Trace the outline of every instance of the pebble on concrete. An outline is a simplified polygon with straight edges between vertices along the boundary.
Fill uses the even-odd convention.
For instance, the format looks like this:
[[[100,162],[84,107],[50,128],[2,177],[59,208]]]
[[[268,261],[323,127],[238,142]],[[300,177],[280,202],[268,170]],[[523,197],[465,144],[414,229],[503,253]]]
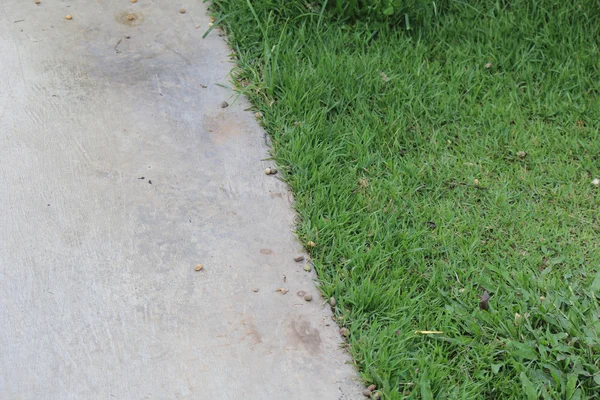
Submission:
[[[310,272],[312,269],[312,267],[308,264],[307,263],[304,267],[304,269],[306,272]]]
[[[186,10],[182,8],[179,10],[179,13],[183,14],[186,13]]]
[[[366,390],[363,390],[362,394],[366,397],[370,397],[372,395],[372,391],[368,389],[364,389]]]
[[[339,330],[340,334],[345,337],[348,337],[350,333],[348,329],[344,327]]]
[[[69,15],[65,16],[65,19],[70,20],[72,20],[72,15]]]
[[[369,386],[368,385],[368,389],[371,391],[377,390],[376,389],[376,385],[372,384]]]
[[[195,271],[200,271],[204,268],[203,265],[204,264],[198,264],[197,266],[196,264]]]
[[[220,103],[221,108],[227,108],[229,105],[229,103],[225,101],[224,101]]]
[[[308,302],[312,301],[313,297],[311,294],[307,294],[304,296],[304,300]]]
[[[303,255],[299,255],[295,257],[294,256],[294,261],[296,262],[300,262],[304,260],[304,256]]]
[[[329,299],[329,303],[331,307],[335,307],[336,305],[336,299],[333,297],[332,297]]]

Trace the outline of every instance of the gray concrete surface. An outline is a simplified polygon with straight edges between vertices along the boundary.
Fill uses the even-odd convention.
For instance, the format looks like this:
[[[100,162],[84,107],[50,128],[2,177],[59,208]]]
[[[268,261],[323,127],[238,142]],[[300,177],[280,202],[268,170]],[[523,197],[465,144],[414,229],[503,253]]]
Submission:
[[[201,0],[178,3],[166,0],[93,0],[67,1],[1,0],[0,12],[0,399],[354,399],[362,396],[347,355],[340,348],[341,338],[328,310],[319,298],[308,304],[295,294],[301,290],[317,295],[313,280],[292,258],[301,250],[294,236],[289,191],[277,178],[263,174],[268,154],[262,132],[243,99],[226,109],[218,107],[224,99],[232,103],[232,93],[216,84],[227,83],[229,49],[215,30],[205,41],[201,38],[210,23]],[[290,290],[285,296],[274,291],[280,286]],[[204,272],[193,271],[197,263],[205,264]]]

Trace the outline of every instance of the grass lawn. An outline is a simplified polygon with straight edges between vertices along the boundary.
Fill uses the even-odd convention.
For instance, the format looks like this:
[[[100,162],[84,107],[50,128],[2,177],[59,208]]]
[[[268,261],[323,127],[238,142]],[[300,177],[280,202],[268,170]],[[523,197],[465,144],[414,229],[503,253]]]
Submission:
[[[502,0],[452,1],[409,30],[365,23],[339,23],[318,5],[308,6],[301,0],[214,0],[212,8],[218,24],[226,28],[238,65],[233,78],[237,88],[250,97],[273,141],[273,155],[294,193],[300,220],[297,230],[302,242],[314,241],[317,246],[309,249],[325,296],[337,298],[336,315],[339,325],[349,329],[348,347],[366,384],[376,383],[385,399],[573,399],[600,398],[600,189],[591,182],[600,176],[600,6],[596,1]],[[483,311],[479,305],[483,290],[489,291],[489,309]],[[415,333],[426,330],[444,332],[440,334]]]

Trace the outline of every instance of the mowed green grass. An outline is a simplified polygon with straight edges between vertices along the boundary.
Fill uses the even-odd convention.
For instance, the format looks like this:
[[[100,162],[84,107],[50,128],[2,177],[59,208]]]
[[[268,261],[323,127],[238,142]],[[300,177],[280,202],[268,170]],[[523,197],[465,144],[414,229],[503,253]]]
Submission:
[[[317,247],[309,248],[325,297],[335,296],[337,323],[349,329],[348,347],[366,384],[376,383],[384,399],[571,399],[600,398],[600,189],[591,183],[600,176],[600,51],[600,5],[593,1],[450,1],[448,6],[410,30],[358,23],[338,23],[319,6],[291,0],[214,0],[213,11],[220,25],[226,28],[238,65],[232,78],[238,89],[250,97],[273,141],[273,154],[294,193],[300,221],[297,230],[302,242],[314,241]],[[479,301],[484,289],[490,293],[489,310],[480,310]],[[418,334],[419,330],[435,330],[443,334]]]

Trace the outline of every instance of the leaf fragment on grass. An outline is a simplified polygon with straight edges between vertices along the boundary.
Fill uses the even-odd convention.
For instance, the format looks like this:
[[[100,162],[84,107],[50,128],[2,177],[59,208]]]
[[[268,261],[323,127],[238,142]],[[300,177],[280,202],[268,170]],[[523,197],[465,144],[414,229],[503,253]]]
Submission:
[[[418,330],[414,332],[417,334],[421,334],[425,335],[434,334],[442,334],[445,332],[441,331],[436,331],[422,330]]]
[[[489,308],[489,299],[490,297],[488,292],[487,291],[485,289],[481,297],[479,304],[480,309],[484,310],[488,310]]]

